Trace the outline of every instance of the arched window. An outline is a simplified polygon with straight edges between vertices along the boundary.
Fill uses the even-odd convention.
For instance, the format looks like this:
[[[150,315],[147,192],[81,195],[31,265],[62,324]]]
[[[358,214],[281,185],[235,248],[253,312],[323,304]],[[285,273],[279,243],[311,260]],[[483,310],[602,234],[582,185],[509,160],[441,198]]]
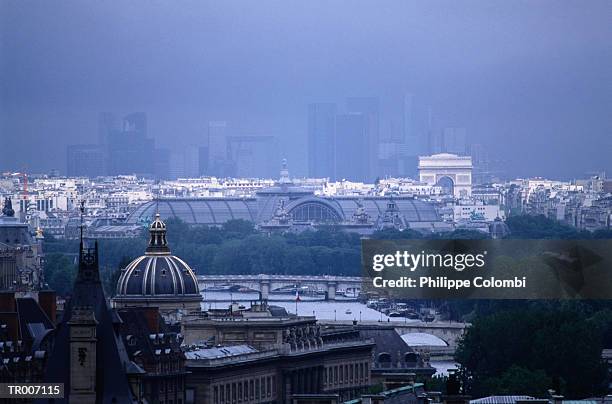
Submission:
[[[291,214],[294,221],[299,222],[333,223],[341,221],[340,217],[336,211],[323,203],[315,202],[307,202],[300,204],[291,210]]]
[[[404,355],[404,361],[408,364],[416,366],[416,364],[418,361],[418,355],[414,352],[409,352]]]
[[[391,361],[391,356],[390,354],[386,352],[383,352],[378,355],[378,362],[380,363],[384,363],[389,364]]]

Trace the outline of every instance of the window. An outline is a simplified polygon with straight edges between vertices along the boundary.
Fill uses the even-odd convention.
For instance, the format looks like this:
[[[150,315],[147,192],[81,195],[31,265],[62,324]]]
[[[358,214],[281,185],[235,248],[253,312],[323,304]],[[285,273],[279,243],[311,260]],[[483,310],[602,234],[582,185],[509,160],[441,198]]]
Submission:
[[[342,221],[339,215],[333,208],[319,202],[305,202],[293,208],[290,212],[294,221],[301,222],[331,223]]]
[[[378,355],[378,362],[380,362],[382,366],[389,365],[390,365],[391,360],[391,356],[389,353],[383,352]]]

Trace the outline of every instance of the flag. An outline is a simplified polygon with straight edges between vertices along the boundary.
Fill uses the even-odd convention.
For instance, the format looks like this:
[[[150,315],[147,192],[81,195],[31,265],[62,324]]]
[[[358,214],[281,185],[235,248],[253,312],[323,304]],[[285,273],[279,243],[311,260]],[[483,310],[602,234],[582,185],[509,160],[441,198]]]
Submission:
[[[296,288],[296,292],[295,301],[298,302],[301,300],[299,294],[299,292]]]

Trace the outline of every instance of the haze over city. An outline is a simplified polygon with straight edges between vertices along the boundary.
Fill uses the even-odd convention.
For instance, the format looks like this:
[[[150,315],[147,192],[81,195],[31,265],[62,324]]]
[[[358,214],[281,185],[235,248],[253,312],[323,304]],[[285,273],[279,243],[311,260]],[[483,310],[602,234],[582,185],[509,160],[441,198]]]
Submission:
[[[110,2],[37,2],[6,1],[0,2],[0,129],[1,133],[0,170],[43,172],[54,168],[66,173],[66,145],[94,143],[98,140],[98,113],[111,110],[121,116],[138,110],[147,113],[149,136],[155,139],[156,146],[176,151],[202,143],[210,121],[227,121],[229,135],[237,136],[264,135],[278,138],[280,145],[279,155],[288,159],[293,175],[308,175],[308,103],[334,102],[342,112],[349,97],[377,97],[380,103],[379,139],[392,139],[402,135],[404,95],[412,94],[414,136],[426,136],[430,126],[437,132],[447,127],[464,128],[470,143],[480,143],[494,159],[503,160],[507,176],[581,177],[587,172],[612,171],[609,155],[612,148],[612,3],[605,1],[577,2],[478,1],[466,2],[323,2],[183,2],[180,7],[170,3],[133,1],[118,6]]]

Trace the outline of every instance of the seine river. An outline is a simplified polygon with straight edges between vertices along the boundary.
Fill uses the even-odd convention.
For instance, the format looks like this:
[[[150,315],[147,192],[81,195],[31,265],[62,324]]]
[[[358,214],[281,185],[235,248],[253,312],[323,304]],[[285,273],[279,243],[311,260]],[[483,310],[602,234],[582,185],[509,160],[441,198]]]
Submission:
[[[313,316],[320,320],[377,321],[391,324],[397,322],[405,323],[417,321],[398,317],[391,318],[352,299],[339,297],[334,301],[328,301],[301,296],[296,305],[295,297],[289,294],[271,294],[268,300],[269,304],[284,307],[288,313],[295,314],[302,316]],[[250,302],[258,300],[258,293],[246,292],[210,291],[202,291],[204,301],[202,305],[203,310],[227,308],[232,300],[238,302],[246,307],[250,307]],[[403,337],[410,345],[436,344],[436,337],[420,334],[409,334]],[[438,361],[432,360],[431,364],[437,369],[437,374],[447,374],[448,370],[454,368],[455,364],[451,361]]]

